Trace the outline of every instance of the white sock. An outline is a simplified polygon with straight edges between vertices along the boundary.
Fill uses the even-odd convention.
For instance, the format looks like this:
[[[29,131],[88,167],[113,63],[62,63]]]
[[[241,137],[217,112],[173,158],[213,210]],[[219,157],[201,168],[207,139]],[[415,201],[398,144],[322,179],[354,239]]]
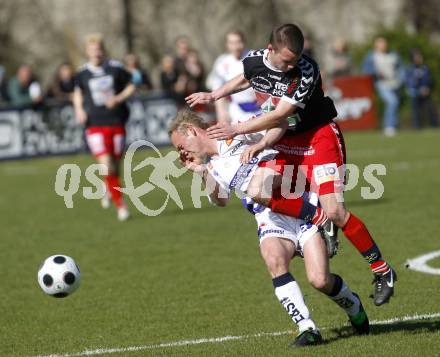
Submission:
[[[350,317],[355,315],[359,312],[360,306],[360,301],[358,297],[354,295],[350,288],[347,286],[340,276],[333,274],[335,277],[335,288],[340,287],[339,292],[332,292],[334,293],[327,296],[331,299],[337,303]]]
[[[299,286],[290,273],[287,273],[273,279],[273,284],[275,288],[275,294],[280,302],[291,318],[293,322],[297,325],[300,333],[310,328],[314,330],[317,329],[315,324],[311,318],[310,313],[304,301],[302,293]]]

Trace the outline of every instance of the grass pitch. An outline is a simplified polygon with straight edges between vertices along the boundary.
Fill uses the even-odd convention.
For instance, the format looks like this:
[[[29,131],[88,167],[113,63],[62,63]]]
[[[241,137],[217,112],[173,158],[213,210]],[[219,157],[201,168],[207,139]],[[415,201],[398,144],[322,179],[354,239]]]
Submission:
[[[293,351],[286,349],[293,337],[294,327],[274,296],[270,278],[259,255],[255,221],[235,198],[227,208],[214,208],[202,198],[203,208],[197,209],[191,204],[189,189],[192,177],[188,174],[174,181],[184,204],[183,212],[172,201],[158,217],[144,217],[132,207],[133,219],[124,223],[117,222],[114,210],[103,211],[97,201],[86,200],[79,194],[73,197],[74,207],[67,210],[62,199],[54,193],[55,172],[63,163],[78,163],[84,171],[92,159],[83,155],[0,163],[1,196],[0,281],[0,356],[75,355],[85,350],[103,349],[103,356],[285,356],[291,355],[322,356],[438,356],[440,352],[440,318],[375,324],[369,337],[350,336],[346,317],[337,306],[306,283],[302,261],[296,258],[291,265],[291,271],[300,284],[313,317],[320,327],[327,343],[321,346]],[[385,187],[383,198],[376,200],[363,200],[360,187],[369,185],[362,176],[358,185],[346,194],[347,206],[365,221],[385,256],[399,273],[395,297],[386,306],[376,307],[368,297],[372,291],[371,274],[367,265],[347,240],[341,235],[341,250],[331,263],[333,271],[339,273],[360,296],[371,320],[380,321],[407,315],[440,313],[440,277],[405,269],[406,259],[440,249],[438,210],[440,199],[438,191],[440,168],[440,131],[404,132],[393,138],[385,138],[377,133],[347,133],[348,162],[357,164],[361,169],[372,162],[386,165],[387,175],[380,177]],[[37,268],[44,258],[57,252],[74,257],[81,268],[81,286],[75,294],[65,299],[55,299],[44,295],[36,283]],[[144,197],[143,202],[151,208],[158,208],[166,197],[162,191],[155,189]],[[179,346],[175,341],[246,335],[250,337]],[[292,335],[255,335],[264,332],[285,331],[291,329]],[[136,182],[140,183],[148,178],[148,170],[137,174]],[[135,157],[140,161],[152,153],[144,150]],[[165,344],[170,346],[136,349],[131,347]],[[430,262],[433,267],[440,267],[440,257]]]

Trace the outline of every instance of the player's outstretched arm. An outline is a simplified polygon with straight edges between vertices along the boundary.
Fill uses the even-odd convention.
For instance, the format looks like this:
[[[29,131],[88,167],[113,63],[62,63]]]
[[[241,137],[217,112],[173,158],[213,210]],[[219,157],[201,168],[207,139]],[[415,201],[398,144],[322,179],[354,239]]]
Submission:
[[[211,92],[200,92],[194,93],[185,98],[187,103],[191,108],[198,104],[206,104],[211,103],[219,99],[244,90],[249,88],[250,84],[244,76],[244,74],[240,74],[227,82],[222,86],[215,90]]]
[[[257,143],[249,146],[245,149],[241,155],[240,159],[241,163],[246,164],[254,157],[258,155],[262,151],[268,148],[273,147],[275,143],[279,141],[284,134],[290,124],[286,121],[284,121],[277,127],[269,129],[264,137]]]
[[[207,131],[208,137],[219,140],[224,140],[235,137],[236,135],[252,133],[277,127],[286,120],[287,123],[287,118],[295,112],[296,108],[297,107],[285,101],[281,100],[274,110],[257,117],[251,120],[231,125],[232,124],[220,122],[208,128]]]

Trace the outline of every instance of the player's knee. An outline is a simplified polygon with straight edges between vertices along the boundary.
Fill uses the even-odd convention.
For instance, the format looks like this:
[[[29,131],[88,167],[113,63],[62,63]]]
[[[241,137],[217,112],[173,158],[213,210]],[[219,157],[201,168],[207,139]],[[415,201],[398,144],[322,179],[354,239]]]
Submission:
[[[320,291],[324,291],[328,289],[327,288],[330,282],[329,279],[330,279],[329,275],[324,273],[318,272],[314,273],[308,274],[308,280],[311,285],[316,289]]]
[[[268,270],[272,277],[275,277],[283,274],[287,272],[288,268],[288,263],[285,258],[280,255],[274,254],[268,254],[264,256],[264,257]]]

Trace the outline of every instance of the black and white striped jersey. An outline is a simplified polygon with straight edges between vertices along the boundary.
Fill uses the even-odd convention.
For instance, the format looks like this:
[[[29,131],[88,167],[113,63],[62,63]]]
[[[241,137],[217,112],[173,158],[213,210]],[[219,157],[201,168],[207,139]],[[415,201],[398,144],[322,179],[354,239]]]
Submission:
[[[250,83],[255,92],[259,104],[264,112],[270,111],[277,105],[280,100],[286,101],[297,107],[295,114],[296,120],[296,127],[295,131],[300,131],[308,129],[330,121],[337,115],[335,107],[332,100],[324,95],[322,88],[322,81],[318,65],[313,59],[305,55],[302,56],[294,68],[286,72],[281,71],[271,65],[267,59],[268,52],[267,48],[262,50],[250,51],[247,56],[243,59],[244,71],[244,76]]]

